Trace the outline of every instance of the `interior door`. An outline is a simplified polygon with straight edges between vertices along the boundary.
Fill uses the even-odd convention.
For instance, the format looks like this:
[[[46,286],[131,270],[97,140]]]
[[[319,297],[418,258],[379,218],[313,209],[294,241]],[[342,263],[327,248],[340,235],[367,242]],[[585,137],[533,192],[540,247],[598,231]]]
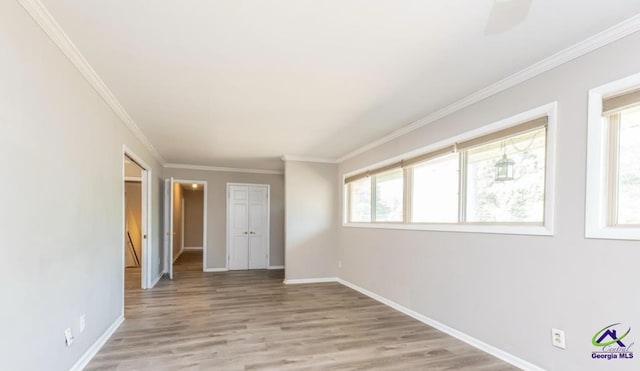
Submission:
[[[167,269],[170,279],[173,279],[173,241],[174,237],[173,226],[173,198],[174,178],[173,177],[165,179],[164,216],[164,226],[165,236],[164,240],[165,258],[165,268]]]
[[[249,268],[248,256],[249,250],[249,230],[248,226],[249,212],[249,187],[232,185],[229,189],[228,230],[229,245],[228,270],[245,270]]]
[[[249,269],[268,269],[268,253],[267,249],[268,227],[268,191],[266,186],[250,186],[249,191]]]

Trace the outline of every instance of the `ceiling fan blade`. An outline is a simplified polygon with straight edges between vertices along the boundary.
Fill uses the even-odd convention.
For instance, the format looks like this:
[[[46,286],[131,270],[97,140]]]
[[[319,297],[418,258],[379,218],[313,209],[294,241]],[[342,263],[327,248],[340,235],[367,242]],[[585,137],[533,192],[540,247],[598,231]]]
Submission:
[[[494,0],[493,5],[485,30],[486,35],[503,33],[513,28],[525,20],[531,6],[532,0]]]

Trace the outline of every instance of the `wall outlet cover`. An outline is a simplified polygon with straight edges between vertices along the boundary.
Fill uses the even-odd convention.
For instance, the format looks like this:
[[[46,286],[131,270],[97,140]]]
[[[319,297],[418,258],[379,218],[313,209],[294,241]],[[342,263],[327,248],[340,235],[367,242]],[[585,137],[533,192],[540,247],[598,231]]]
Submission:
[[[552,328],[551,332],[552,338],[552,345],[559,348],[563,349],[567,349],[566,348],[565,334],[563,330]]]
[[[72,332],[70,328],[67,328],[65,331],[65,343],[67,347],[71,345],[73,343],[74,339]]]

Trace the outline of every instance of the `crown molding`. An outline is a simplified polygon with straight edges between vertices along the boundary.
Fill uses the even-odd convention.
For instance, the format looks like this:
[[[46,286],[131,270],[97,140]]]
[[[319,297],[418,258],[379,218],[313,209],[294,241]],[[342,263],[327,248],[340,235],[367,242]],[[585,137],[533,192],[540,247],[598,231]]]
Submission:
[[[55,20],[42,3],[38,0],[18,0],[19,2],[64,54],[89,83],[111,108],[134,135],[160,163],[165,163],[164,159],[138,127],[133,120],[96,72],[80,52],[61,27]]]
[[[209,166],[195,165],[181,164],[167,163],[163,165],[166,168],[178,169],[195,170],[203,171],[222,172],[252,173],[259,174],[284,175],[284,171],[278,170],[251,169],[240,168],[220,167]]]
[[[573,45],[522,70],[463,98],[449,105],[386,135],[338,158],[336,162],[340,163],[395,139],[463,109],[489,97],[497,94],[550,70],[634,33],[640,31],[640,14],[632,17],[584,40]]]
[[[328,158],[316,157],[292,156],[294,155],[284,155],[280,158],[284,161],[291,161],[308,162],[323,163],[336,164],[338,163],[337,159]]]

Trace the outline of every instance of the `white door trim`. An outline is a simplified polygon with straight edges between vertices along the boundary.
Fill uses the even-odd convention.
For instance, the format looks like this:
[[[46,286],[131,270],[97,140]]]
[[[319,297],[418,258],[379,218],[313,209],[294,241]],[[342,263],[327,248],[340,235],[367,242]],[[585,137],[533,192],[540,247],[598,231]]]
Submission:
[[[174,213],[174,177],[164,178],[164,187],[163,191],[164,197],[164,251],[163,264],[165,273],[168,273],[169,279],[173,279],[173,266],[174,224],[173,211]]]
[[[228,182],[226,188],[226,224],[225,226],[226,242],[225,246],[226,250],[225,270],[228,270],[229,266],[230,255],[230,240],[229,231],[230,209],[230,192],[231,186],[259,186],[266,187],[267,191],[267,216],[266,239],[267,261],[267,270],[270,265],[270,222],[271,218],[270,209],[271,198],[270,193],[270,184],[241,183]]]
[[[141,185],[141,192],[142,210],[141,214],[142,244],[141,249],[142,255],[141,260],[141,289],[152,288],[150,273],[151,264],[152,238],[152,225],[150,216],[152,215],[152,203],[150,199],[152,192],[152,172],[151,167],[147,164],[130,148],[123,144],[122,161],[122,208],[123,212],[122,219],[122,236],[126,234],[125,225],[125,199],[124,195],[125,189],[125,160],[127,156],[142,168]],[[122,266],[123,284],[122,292],[123,298],[123,315],[124,313],[124,297],[125,257],[125,239],[123,238],[123,243],[122,254],[123,262]]]
[[[208,200],[208,182],[203,180],[178,179],[174,179],[174,183],[183,184],[195,184],[202,185],[204,194],[203,195],[203,238],[202,242],[203,254],[203,263],[202,267],[203,272],[208,271],[207,264],[207,249],[208,251],[207,238],[208,214],[207,210]],[[184,236],[184,227],[183,229],[183,238]],[[184,222],[184,216],[183,218],[183,224]],[[184,213],[184,206],[183,211]],[[184,241],[183,244],[184,247]]]

